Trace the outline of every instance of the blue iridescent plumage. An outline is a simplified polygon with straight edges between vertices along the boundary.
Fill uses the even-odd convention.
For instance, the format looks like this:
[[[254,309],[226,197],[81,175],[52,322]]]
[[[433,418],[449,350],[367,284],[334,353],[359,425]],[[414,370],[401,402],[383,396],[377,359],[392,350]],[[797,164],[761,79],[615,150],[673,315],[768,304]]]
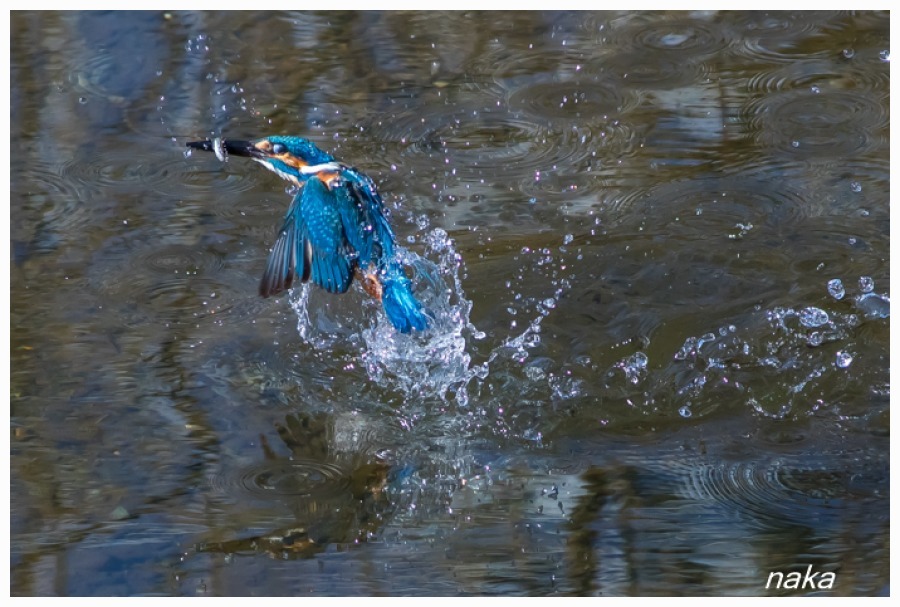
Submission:
[[[332,293],[345,293],[356,275],[365,291],[380,300],[391,323],[402,332],[427,329],[428,320],[422,306],[412,293],[411,284],[396,256],[394,232],[387,220],[385,208],[373,181],[358,170],[338,162],[311,142],[299,137],[273,136],[253,141],[214,140],[187,143],[192,148],[213,151],[221,158],[228,154],[249,157],[301,188],[291,203],[270,253],[260,285],[260,292],[265,298],[291,288],[295,276],[304,282],[309,280]]]

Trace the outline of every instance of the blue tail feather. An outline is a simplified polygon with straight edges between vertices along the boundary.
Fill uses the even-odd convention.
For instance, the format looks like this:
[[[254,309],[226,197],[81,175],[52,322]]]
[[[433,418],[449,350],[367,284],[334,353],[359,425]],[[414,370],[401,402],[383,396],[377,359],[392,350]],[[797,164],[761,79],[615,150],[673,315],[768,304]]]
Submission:
[[[428,318],[424,311],[421,303],[416,299],[411,290],[411,284],[399,267],[388,272],[382,281],[383,292],[382,301],[385,312],[394,327],[403,333],[407,333],[414,329],[423,332],[428,326]]]

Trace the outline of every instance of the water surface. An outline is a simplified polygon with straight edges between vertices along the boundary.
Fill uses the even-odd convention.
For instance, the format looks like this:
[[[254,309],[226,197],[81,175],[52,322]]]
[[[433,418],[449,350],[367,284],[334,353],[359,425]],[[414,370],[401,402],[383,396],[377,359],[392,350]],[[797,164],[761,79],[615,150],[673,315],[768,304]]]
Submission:
[[[754,12],[576,13],[11,13],[11,591],[12,595],[871,595],[889,592],[889,17],[887,13]],[[339,298],[305,286],[268,301],[256,296],[257,282],[289,199],[284,183],[252,163],[184,151],[188,139],[250,136],[302,134],[378,182],[420,294],[436,315],[435,328],[424,336],[399,336],[359,288]],[[836,573],[832,589],[765,589],[769,573],[807,570]]]

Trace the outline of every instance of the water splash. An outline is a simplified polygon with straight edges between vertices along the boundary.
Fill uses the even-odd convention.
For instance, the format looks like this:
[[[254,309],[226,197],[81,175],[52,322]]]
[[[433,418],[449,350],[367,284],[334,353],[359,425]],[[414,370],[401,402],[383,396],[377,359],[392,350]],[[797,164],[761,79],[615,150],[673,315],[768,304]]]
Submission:
[[[473,367],[467,349],[467,335],[477,338],[483,336],[470,321],[472,302],[465,298],[462,283],[463,262],[446,230],[435,228],[426,234],[424,257],[405,250],[400,251],[401,262],[412,268],[415,274],[416,294],[432,319],[431,327],[424,333],[401,334],[394,330],[384,315],[379,313],[377,324],[361,331],[366,348],[361,356],[370,380],[381,384],[389,382],[408,396],[426,397],[433,396],[446,401],[449,392],[454,392],[457,402],[464,407],[468,402],[467,384],[474,378],[486,376],[487,368],[482,365]]]
[[[569,371],[558,373],[542,368],[543,359],[533,357],[533,351],[542,345],[542,322],[556,309],[562,296],[571,287],[569,276],[558,276],[553,252],[547,248],[522,253],[537,256],[533,267],[542,272],[549,272],[551,290],[539,296],[520,299],[518,323],[512,322],[510,335],[500,338],[481,362],[473,362],[471,344],[487,337],[470,320],[472,302],[466,298],[462,283],[465,275],[464,261],[446,231],[440,228],[428,229],[428,219],[407,217],[419,227],[419,242],[424,248],[421,254],[399,247],[397,253],[402,264],[412,271],[415,294],[432,318],[428,331],[403,334],[393,328],[378,303],[358,293],[359,297],[335,297],[305,285],[292,291],[292,303],[297,316],[297,329],[301,338],[315,349],[333,356],[343,356],[349,364],[364,369],[368,381],[379,388],[400,393],[406,401],[433,402],[468,407],[472,398],[480,395],[490,373],[501,378],[516,376],[531,390],[559,401],[571,399],[583,393],[582,381]],[[491,414],[482,407],[466,412],[466,419],[481,428],[485,415],[497,415],[497,427],[503,429],[506,407],[500,406]],[[642,353],[633,359],[635,377],[645,375],[646,363]],[[360,320],[360,301],[368,320]],[[406,241],[415,244],[417,239],[411,237]]]
[[[363,307],[374,314],[373,322],[362,330],[357,301],[351,302],[323,294],[306,284],[292,292],[291,304],[297,316],[297,330],[303,340],[317,350],[332,350],[339,346],[351,348],[351,356],[361,361],[369,380],[381,386],[400,391],[405,397],[418,399],[437,398],[444,401],[454,398],[462,407],[468,403],[467,386],[472,379],[486,377],[486,365],[473,365],[467,349],[467,338],[479,339],[484,336],[470,321],[472,302],[466,298],[462,287],[463,261],[446,231],[435,227],[422,238],[425,248],[422,255],[401,247],[396,250],[400,262],[412,270],[416,296],[422,303],[432,321],[428,331],[403,334],[395,330],[377,302],[363,297]]]

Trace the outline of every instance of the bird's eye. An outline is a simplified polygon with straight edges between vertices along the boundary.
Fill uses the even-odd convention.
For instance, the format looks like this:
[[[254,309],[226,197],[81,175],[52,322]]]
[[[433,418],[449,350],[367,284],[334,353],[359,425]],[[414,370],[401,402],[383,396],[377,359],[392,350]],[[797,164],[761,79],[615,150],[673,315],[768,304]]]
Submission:
[[[286,153],[288,151],[286,146],[281,143],[275,143],[272,148],[272,153],[278,155]]]

